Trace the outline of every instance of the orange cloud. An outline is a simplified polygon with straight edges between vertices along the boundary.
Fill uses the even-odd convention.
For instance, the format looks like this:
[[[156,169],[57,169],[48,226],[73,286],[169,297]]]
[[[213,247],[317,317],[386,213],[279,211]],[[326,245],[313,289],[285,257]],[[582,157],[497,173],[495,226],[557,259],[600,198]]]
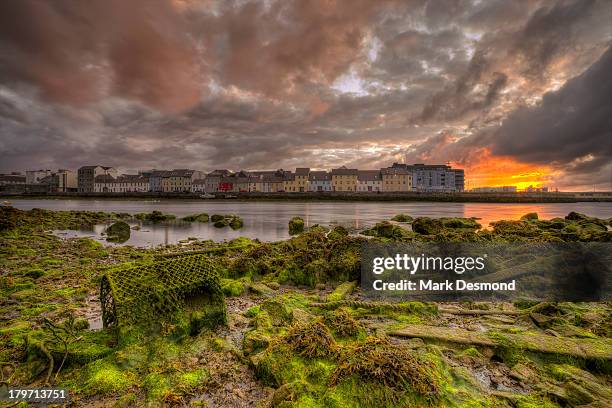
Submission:
[[[471,155],[471,160],[465,164],[451,162],[452,166],[463,167],[465,170],[467,183],[466,188],[470,189],[475,187],[496,186],[516,186],[519,191],[530,186],[538,187],[545,186],[553,187],[551,184],[556,173],[551,167],[547,166],[535,165],[518,161],[512,157],[504,156],[493,156],[488,148],[483,148],[479,150],[477,155]]]

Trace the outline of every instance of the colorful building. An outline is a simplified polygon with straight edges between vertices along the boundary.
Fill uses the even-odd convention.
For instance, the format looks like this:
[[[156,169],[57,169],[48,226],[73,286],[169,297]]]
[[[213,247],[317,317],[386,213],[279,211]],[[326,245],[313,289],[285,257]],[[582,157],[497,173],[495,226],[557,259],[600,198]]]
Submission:
[[[314,192],[328,192],[332,191],[331,178],[331,174],[325,171],[311,171],[309,174],[309,191]]]
[[[343,192],[353,192],[357,191],[358,179],[358,169],[350,169],[343,166],[337,169],[332,169],[331,174],[331,181],[332,191]]]
[[[382,192],[382,178],[380,170],[359,170],[357,180],[358,178],[357,191],[360,192]]]
[[[413,187],[413,182],[412,173],[405,168],[397,167],[381,168],[382,187],[382,191],[387,192],[411,192]]]

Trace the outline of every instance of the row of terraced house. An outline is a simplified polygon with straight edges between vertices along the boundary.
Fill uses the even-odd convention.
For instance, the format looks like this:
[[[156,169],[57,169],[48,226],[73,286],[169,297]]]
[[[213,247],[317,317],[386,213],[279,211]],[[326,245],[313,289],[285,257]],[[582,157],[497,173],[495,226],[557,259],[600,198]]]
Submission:
[[[308,168],[298,168],[293,172],[281,169],[273,171],[246,171],[232,172],[228,170],[216,170],[207,174],[203,179],[197,179],[192,182],[192,192],[210,193],[225,192],[288,192],[292,193],[307,192],[450,192],[464,191],[464,171],[460,169],[454,169],[447,165],[430,165],[420,164],[408,165],[400,163],[395,163],[390,167],[377,170],[362,170],[344,167],[333,169],[329,172],[312,170]]]
[[[335,168],[330,171],[312,170],[308,168],[298,168],[291,172],[283,169],[264,171],[245,171],[215,170],[207,174],[196,170],[185,169],[141,171],[137,174],[119,174],[116,168],[97,165],[80,167],[76,175],[69,170],[59,170],[55,173],[48,170],[27,171],[25,177],[18,174],[4,175],[0,182],[0,186],[17,191],[21,185],[27,187],[24,191],[50,192],[109,193],[153,192],[162,193],[228,193],[251,192],[267,193],[286,192],[290,193],[315,192],[451,192],[464,190],[464,170],[454,169],[447,165],[405,164],[395,162],[392,166],[375,170],[363,170],[345,167]]]

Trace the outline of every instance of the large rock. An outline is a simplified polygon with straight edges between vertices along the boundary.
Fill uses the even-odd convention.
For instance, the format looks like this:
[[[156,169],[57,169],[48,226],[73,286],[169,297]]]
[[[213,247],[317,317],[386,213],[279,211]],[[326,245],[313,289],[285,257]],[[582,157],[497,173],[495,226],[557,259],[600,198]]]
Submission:
[[[296,235],[302,233],[304,230],[304,221],[302,218],[298,217],[293,217],[289,222],[288,224],[289,228],[289,233],[292,235]]]
[[[121,243],[125,242],[130,238],[131,232],[130,226],[125,222],[119,221],[114,223],[107,228],[105,232],[107,236],[107,241],[112,242]]]
[[[433,235],[441,232],[444,227],[440,220],[427,217],[417,217],[412,223],[412,228],[414,232],[424,235]]]

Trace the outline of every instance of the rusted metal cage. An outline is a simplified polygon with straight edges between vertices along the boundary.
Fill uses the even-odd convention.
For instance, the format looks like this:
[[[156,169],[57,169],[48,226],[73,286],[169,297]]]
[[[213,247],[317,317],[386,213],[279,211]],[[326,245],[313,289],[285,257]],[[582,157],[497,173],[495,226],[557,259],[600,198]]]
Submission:
[[[225,305],[220,283],[220,278],[212,262],[205,255],[188,255],[142,265],[116,268],[109,271],[102,277],[100,288],[100,296],[103,326],[108,328],[154,320],[158,320],[190,305],[195,304],[215,311],[210,317],[225,322]]]

